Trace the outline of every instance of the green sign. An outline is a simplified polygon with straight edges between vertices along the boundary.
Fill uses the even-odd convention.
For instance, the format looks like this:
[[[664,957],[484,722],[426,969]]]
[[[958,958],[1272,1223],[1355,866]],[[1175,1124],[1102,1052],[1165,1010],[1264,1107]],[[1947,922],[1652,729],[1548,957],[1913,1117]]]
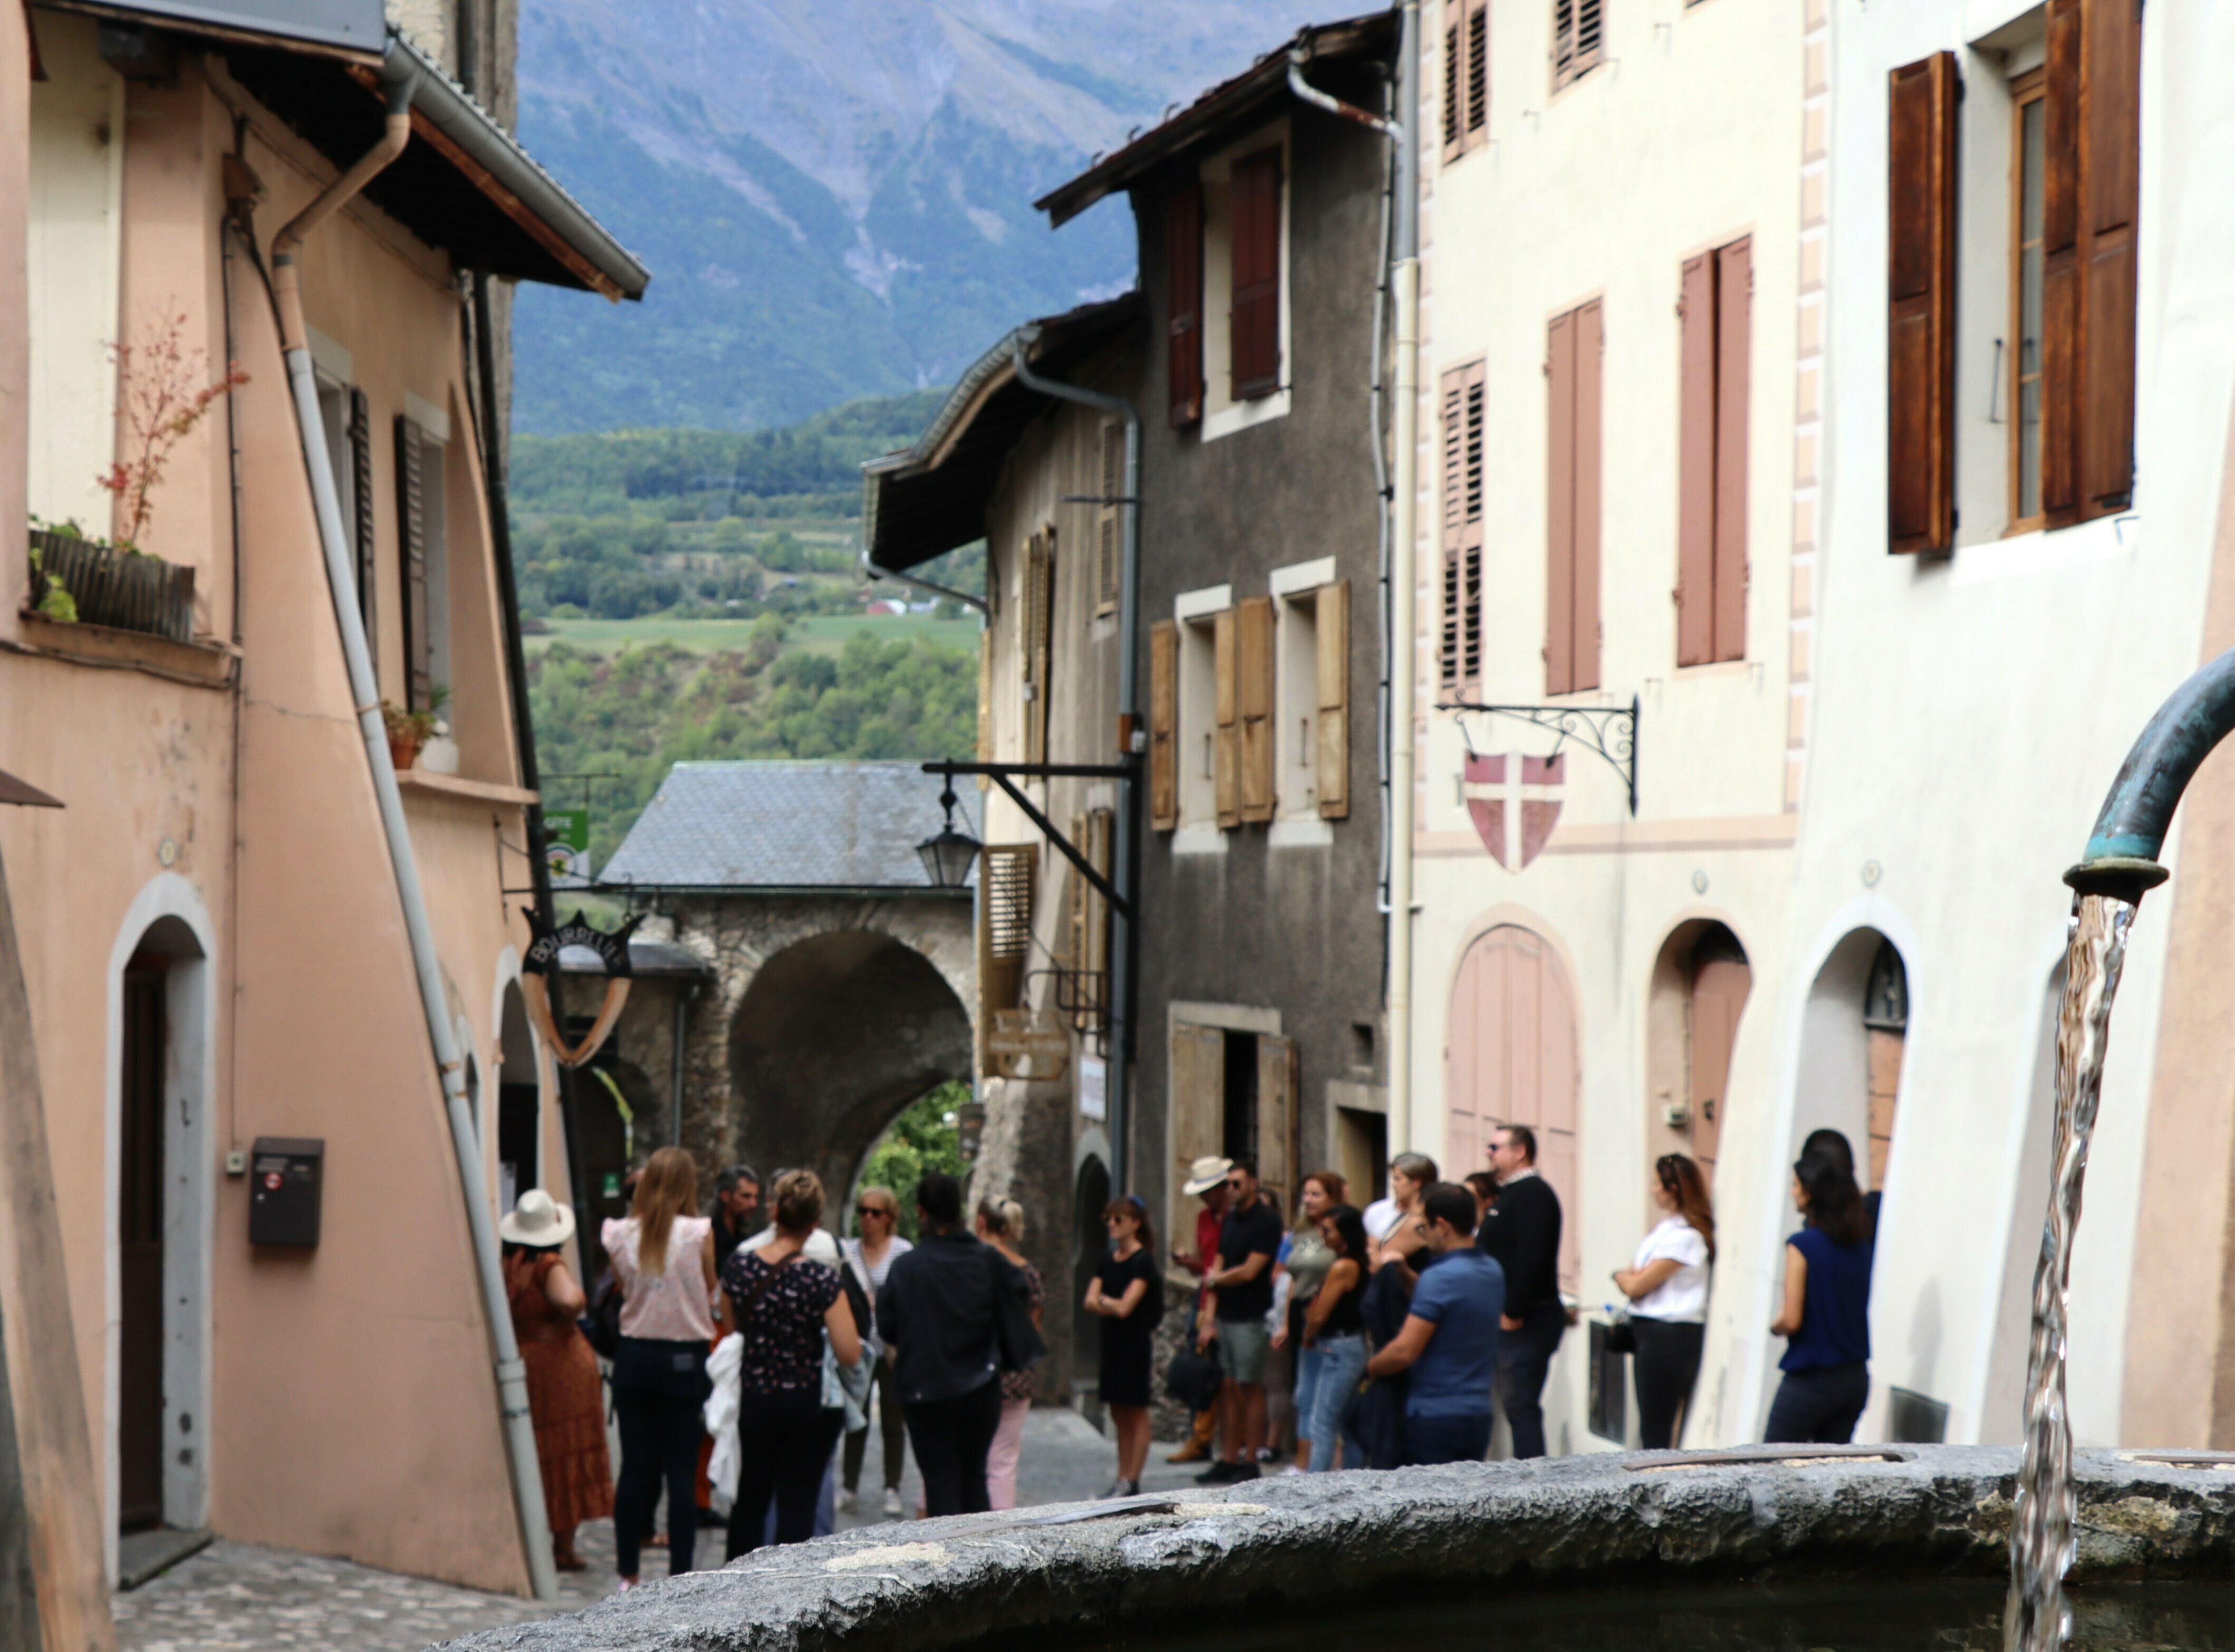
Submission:
[[[564,848],[579,854],[588,850],[590,837],[589,810],[583,809],[545,810],[542,814],[547,838],[554,849]]]
[[[621,1175],[616,1171],[609,1171],[603,1175],[601,1191],[602,1196],[609,1199],[619,1198],[621,1194]]]

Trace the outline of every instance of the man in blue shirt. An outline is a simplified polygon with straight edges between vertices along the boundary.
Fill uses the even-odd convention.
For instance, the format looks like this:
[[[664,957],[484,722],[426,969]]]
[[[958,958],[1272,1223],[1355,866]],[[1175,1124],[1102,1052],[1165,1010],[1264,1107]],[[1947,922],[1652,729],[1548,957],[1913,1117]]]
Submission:
[[[1473,1245],[1478,1211],[1473,1193],[1463,1185],[1439,1183],[1428,1190],[1419,1206],[1433,1254],[1420,1275],[1403,1328],[1368,1363],[1367,1373],[1379,1378],[1407,1373],[1405,1431],[1406,1462],[1414,1465],[1483,1459],[1489,1446],[1492,1423],[1491,1394],[1505,1285],[1502,1266]]]

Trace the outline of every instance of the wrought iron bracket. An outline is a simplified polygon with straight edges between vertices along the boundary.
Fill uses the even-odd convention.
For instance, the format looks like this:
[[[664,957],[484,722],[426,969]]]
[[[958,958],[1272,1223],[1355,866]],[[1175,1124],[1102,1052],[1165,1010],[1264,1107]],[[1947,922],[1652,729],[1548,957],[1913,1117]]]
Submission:
[[[1640,702],[1635,695],[1628,706],[1497,705],[1460,700],[1438,702],[1435,709],[1468,715],[1503,716],[1553,731],[1559,737],[1549,756],[1556,756],[1570,740],[1598,756],[1625,780],[1629,812],[1634,819],[1637,812],[1637,752]]]
[[[938,761],[923,763],[922,772],[942,775],[950,789],[955,775],[983,775],[992,779],[1022,810],[1051,843],[1075,866],[1089,883],[1109,901],[1113,911],[1130,921],[1133,914],[1132,905],[1014,783],[1014,777],[1104,777],[1131,781],[1137,778],[1138,760],[1116,764],[1019,764]]]

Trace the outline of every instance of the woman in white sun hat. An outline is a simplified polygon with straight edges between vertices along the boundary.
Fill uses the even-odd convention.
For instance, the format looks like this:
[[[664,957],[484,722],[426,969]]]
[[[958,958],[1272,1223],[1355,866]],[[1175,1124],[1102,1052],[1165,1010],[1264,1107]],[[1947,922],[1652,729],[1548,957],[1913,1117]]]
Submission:
[[[499,1226],[510,1310],[523,1364],[555,1561],[561,1570],[584,1570],[573,1544],[575,1528],[583,1521],[608,1518],[613,1511],[613,1488],[608,1458],[600,1379],[594,1354],[575,1322],[586,1305],[583,1291],[567,1267],[560,1248],[574,1231],[573,1213],[539,1188],[522,1193]]]

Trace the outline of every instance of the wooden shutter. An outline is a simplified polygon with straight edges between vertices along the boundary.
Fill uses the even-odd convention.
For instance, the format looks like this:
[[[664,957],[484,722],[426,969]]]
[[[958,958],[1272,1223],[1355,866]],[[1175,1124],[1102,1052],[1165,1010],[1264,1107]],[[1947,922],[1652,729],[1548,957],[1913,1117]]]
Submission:
[[[427,540],[423,473],[423,451],[418,426],[407,416],[398,416],[395,422],[401,569],[402,619],[408,709],[416,711],[431,709],[432,658]]]
[[[1276,147],[1235,161],[1231,172],[1232,269],[1231,364],[1234,398],[1238,401],[1268,396],[1279,388],[1281,370],[1279,306],[1281,259],[1281,154]]]
[[[1197,423],[1203,410],[1203,199],[1200,185],[1190,180],[1167,198],[1165,214],[1169,320],[1168,403],[1170,423],[1176,429]]]
[[[1176,623],[1159,620],[1151,626],[1149,777],[1151,825],[1155,830],[1176,829],[1179,820],[1176,737],[1177,728],[1177,693],[1180,637]]]
[[[1466,10],[1467,62],[1465,77],[1466,109],[1465,144],[1469,149],[1484,144],[1487,139],[1489,37],[1488,0],[1468,0]]]
[[[1243,823],[1263,823],[1271,820],[1276,803],[1275,773],[1274,603],[1269,596],[1244,599],[1236,608],[1236,678],[1241,764],[1240,817]]]
[[[993,681],[993,632],[990,622],[981,626],[979,653],[976,760],[982,764],[994,761],[994,743],[992,686]],[[978,777],[980,790],[987,788],[989,777]]]
[[[1596,301],[1551,322],[1548,341],[1548,547],[1546,674],[1548,693],[1561,694],[1596,687],[1599,680],[1599,614],[1602,306]]]
[[[1224,1032],[1180,1021],[1172,1025],[1169,1117],[1170,1172],[1167,1223],[1170,1248],[1189,1252],[1195,1250],[1196,1198],[1183,1191],[1196,1158],[1222,1155],[1224,1139]]]
[[[1553,0],[1553,85],[1556,92],[1603,61],[1603,23],[1601,0]]]
[[[1053,562],[1052,534],[1032,534],[1027,547],[1022,642],[1023,698],[1025,718],[1025,762],[1046,763],[1049,720]]]
[[[1682,263],[1680,310],[1681,379],[1680,396],[1677,619],[1679,667],[1703,664],[1714,659],[1716,397],[1715,261],[1713,254],[1704,253]]]
[[[1222,829],[1240,825],[1242,819],[1241,739],[1237,678],[1236,614],[1230,607],[1216,613],[1214,619],[1214,674],[1216,687],[1214,775],[1216,823]]]
[[[1118,612],[1122,565],[1121,507],[1114,502],[1123,495],[1124,485],[1124,435],[1123,423],[1114,418],[1101,424],[1099,433],[1099,505],[1097,509],[1095,563],[1095,614],[1099,617]]]
[[[1716,314],[1715,494],[1714,565],[1714,591],[1713,659],[1722,661],[1744,659],[1748,562],[1747,537],[1752,275],[1750,237],[1727,245],[1717,252]]]
[[[977,1020],[979,1060],[981,1073],[993,1071],[985,1042],[993,1027],[995,1011],[1014,1008],[1022,1003],[1024,976],[1031,944],[1037,845],[986,845],[980,856],[978,936],[980,1012]]]
[[[2132,498],[2138,276],[2139,118],[2141,0],[2082,0],[2083,35],[2081,62],[2082,233],[2086,238],[2078,469],[2081,514],[2090,517],[2124,509]]]
[[[377,521],[374,501],[373,439],[369,398],[362,388],[350,390],[350,419],[348,431],[352,470],[356,577],[361,615],[368,652],[377,675],[378,655],[377,626]]]
[[[1482,654],[1481,585],[1485,522],[1485,366],[1479,361],[1445,371],[1443,377],[1443,492],[1442,682],[1447,689],[1471,692],[1480,681]]]
[[[1314,778],[1318,813],[1324,819],[1344,819],[1349,814],[1348,679],[1348,581],[1339,580],[1317,590],[1315,613],[1317,700],[1317,725]]]
[[[1445,0],[1445,75],[1443,120],[1444,160],[1448,162],[1486,141],[1488,92],[1487,72],[1489,37],[1487,0]]]
[[[1260,1181],[1282,1210],[1291,1209],[1297,1190],[1295,1183],[1298,1171],[1297,1134],[1299,1062],[1295,1040],[1262,1033],[1256,1038],[1257,1072],[1256,1168]]]
[[[2080,409],[2081,298],[2080,99],[2083,0],[2050,0],[2047,9],[2042,115],[2044,142],[2041,458],[2043,513],[2048,527],[2066,526],[2081,519],[2077,429]]]
[[[1957,74],[1954,54],[1942,52],[1892,71],[1890,77],[1888,484],[1889,548],[1896,554],[1948,552],[1953,544],[1955,429],[1954,404]]]
[[[1080,975],[1071,993],[1072,1027],[1082,1033],[1098,1033],[1104,1030],[1108,1006],[1108,900],[1074,868],[1067,868],[1068,902],[1066,948],[1070,967]],[[1098,808],[1072,816],[1071,839],[1098,872],[1109,875],[1113,811]]]

